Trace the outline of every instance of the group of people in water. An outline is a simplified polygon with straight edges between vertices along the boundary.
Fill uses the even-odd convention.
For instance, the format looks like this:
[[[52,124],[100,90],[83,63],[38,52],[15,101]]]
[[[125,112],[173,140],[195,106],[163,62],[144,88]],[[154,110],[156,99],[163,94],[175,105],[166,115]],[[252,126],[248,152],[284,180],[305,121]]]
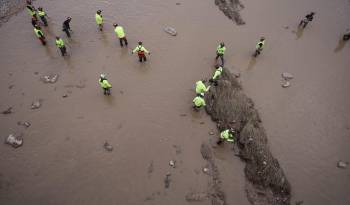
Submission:
[[[216,55],[215,60],[217,61],[220,57],[221,64],[218,63],[212,76],[209,80],[209,86],[204,85],[207,81],[203,79],[196,82],[195,89],[196,95],[193,101],[193,107],[195,111],[199,111],[202,107],[206,106],[205,98],[204,97],[206,92],[208,92],[211,86],[217,86],[219,80],[223,72],[224,66],[224,55],[226,51],[225,43],[221,42],[216,49]],[[46,46],[46,38],[39,24],[38,16],[45,27],[49,26],[47,20],[48,16],[42,7],[35,8],[32,4],[31,0],[27,0],[27,10],[32,19],[32,24],[34,28],[34,33],[42,44]],[[128,46],[128,42],[125,33],[124,28],[116,23],[113,24],[115,34],[119,40],[121,47]],[[144,47],[142,42],[138,42],[137,47],[131,51],[138,54],[139,62],[143,62],[147,61],[146,54],[150,55],[150,52]],[[218,143],[219,144],[225,141],[233,143],[235,131],[231,129],[226,129],[221,132]],[[112,86],[108,81],[106,74],[101,74],[99,80],[100,85],[103,90],[104,95],[110,95]],[[54,42],[61,52],[62,57],[63,56],[67,55],[67,51],[64,40],[57,35]],[[303,29],[313,20],[315,13],[311,12],[304,17],[299,23],[299,27]],[[265,37],[261,37],[256,46],[253,56],[255,58],[261,54],[265,44]],[[62,31],[66,33],[67,37],[71,38],[72,29],[70,28],[71,17],[67,17],[62,26]],[[95,19],[99,30],[103,32],[104,20],[101,10],[98,10],[95,15]],[[350,32],[343,35],[343,40],[346,41],[350,39]]]

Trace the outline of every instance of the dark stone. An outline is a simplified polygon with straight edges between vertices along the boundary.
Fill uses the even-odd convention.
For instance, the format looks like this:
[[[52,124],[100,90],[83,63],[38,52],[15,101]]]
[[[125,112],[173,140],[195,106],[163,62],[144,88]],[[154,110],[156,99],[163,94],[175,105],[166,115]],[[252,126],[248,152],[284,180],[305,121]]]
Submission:
[[[114,148],[113,148],[112,144],[111,146],[108,142],[105,142],[103,146],[104,149],[109,152],[112,152]]]
[[[7,114],[11,114],[12,112],[12,107],[10,107],[8,108],[2,112],[2,114],[7,115]]]

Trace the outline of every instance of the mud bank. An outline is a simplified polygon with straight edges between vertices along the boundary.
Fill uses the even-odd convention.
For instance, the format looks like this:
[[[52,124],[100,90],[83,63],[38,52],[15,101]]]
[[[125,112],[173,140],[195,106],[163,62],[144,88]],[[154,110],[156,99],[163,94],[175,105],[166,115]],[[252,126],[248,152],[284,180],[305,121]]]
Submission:
[[[0,0],[0,27],[3,23],[7,22],[10,17],[14,15],[25,7],[25,0]]]
[[[225,15],[226,16],[233,21],[238,25],[244,25],[245,23],[245,22],[242,18],[239,12],[244,8],[244,5],[238,0],[215,0],[215,3],[219,8]]]
[[[278,160],[273,157],[269,149],[266,135],[258,113],[251,99],[244,94],[239,83],[231,73],[225,69],[223,73],[222,78],[218,81],[218,85],[211,88],[206,97],[207,106],[206,111],[211,116],[213,121],[217,122],[219,130],[228,128],[232,128],[237,131],[237,135],[240,158],[246,162],[245,170],[245,174],[247,182],[245,187],[248,199],[252,204],[262,204],[285,205],[290,204],[291,192],[291,187],[282,169],[279,164]]]

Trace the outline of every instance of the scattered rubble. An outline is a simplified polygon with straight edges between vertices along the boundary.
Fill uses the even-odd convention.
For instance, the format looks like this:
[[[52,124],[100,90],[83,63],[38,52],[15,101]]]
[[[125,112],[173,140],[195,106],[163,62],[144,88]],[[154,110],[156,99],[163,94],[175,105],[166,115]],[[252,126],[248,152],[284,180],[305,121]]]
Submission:
[[[112,152],[114,148],[113,147],[112,145],[111,145],[106,141],[103,146],[104,149],[109,152]]]
[[[50,83],[52,84],[57,82],[59,75],[57,74],[49,74],[51,75],[46,75],[41,78],[41,80],[45,83]]]
[[[167,26],[165,28],[164,26],[164,31],[169,34],[173,36],[176,36],[177,34],[177,32],[174,28]]]
[[[2,111],[2,114],[7,115],[7,114],[11,114],[12,112],[12,107],[7,108],[6,110]]]
[[[185,201],[192,202],[201,201],[209,199],[209,194],[204,192],[200,192],[198,193],[190,193],[186,194],[185,199],[187,200]]]
[[[12,146],[12,147],[17,148],[23,145],[23,141],[22,134],[19,135],[11,134],[6,138],[5,143]]]

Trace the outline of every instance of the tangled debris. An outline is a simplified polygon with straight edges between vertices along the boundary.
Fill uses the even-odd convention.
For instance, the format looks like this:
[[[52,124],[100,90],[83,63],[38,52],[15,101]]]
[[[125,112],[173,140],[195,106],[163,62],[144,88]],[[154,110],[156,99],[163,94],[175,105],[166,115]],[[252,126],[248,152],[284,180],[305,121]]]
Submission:
[[[290,205],[291,187],[284,173],[277,160],[272,155],[269,149],[266,134],[261,122],[261,120],[252,100],[243,93],[240,85],[234,76],[225,68],[217,85],[212,87],[206,96],[206,111],[211,117],[213,121],[217,122],[219,130],[230,128],[236,130],[240,158],[246,162],[245,173],[247,181],[246,191],[249,201],[253,204],[286,205]]]

